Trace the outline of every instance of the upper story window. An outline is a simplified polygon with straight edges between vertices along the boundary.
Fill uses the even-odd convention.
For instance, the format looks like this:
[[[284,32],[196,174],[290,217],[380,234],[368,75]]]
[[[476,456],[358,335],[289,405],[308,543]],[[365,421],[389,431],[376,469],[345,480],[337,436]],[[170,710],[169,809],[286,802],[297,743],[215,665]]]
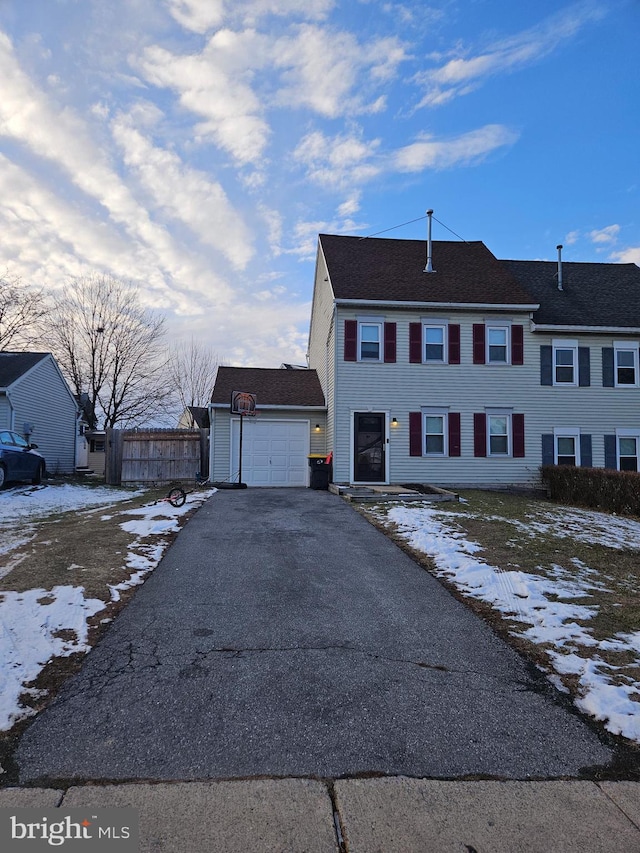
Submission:
[[[356,319],[348,319],[344,321],[344,360],[348,362],[375,362],[396,363],[396,346],[397,330],[396,323],[387,321],[383,318],[364,317]]]
[[[440,325],[424,324],[424,362],[446,363],[446,325]]]
[[[381,337],[382,323],[367,323],[361,322],[358,327],[359,341],[358,352],[359,356],[359,360],[381,361]]]
[[[578,346],[577,341],[571,341],[553,340],[553,385],[569,385],[574,386],[578,384],[577,380]]]
[[[615,387],[638,387],[638,345],[620,342],[614,343],[614,353]]]
[[[488,363],[493,364],[505,364],[509,363],[509,327],[487,326],[487,343]]]

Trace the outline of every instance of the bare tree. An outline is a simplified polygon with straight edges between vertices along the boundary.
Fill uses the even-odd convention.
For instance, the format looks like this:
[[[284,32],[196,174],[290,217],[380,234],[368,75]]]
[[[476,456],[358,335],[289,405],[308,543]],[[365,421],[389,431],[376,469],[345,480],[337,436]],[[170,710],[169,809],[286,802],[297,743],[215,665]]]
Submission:
[[[33,345],[38,338],[37,322],[45,315],[47,310],[41,291],[22,284],[19,278],[13,277],[6,273],[0,277],[0,351],[7,351],[11,349],[23,350]]]
[[[185,412],[188,407],[204,407],[210,402],[217,371],[220,361],[216,353],[209,347],[191,338],[188,342],[182,341],[174,345],[170,354],[167,367],[168,380],[173,390],[181,414]],[[194,419],[191,414],[188,426],[192,427],[196,425]]]
[[[163,353],[164,319],[141,306],[137,295],[130,285],[110,276],[94,276],[72,280],[63,291],[53,296],[51,310],[47,318],[48,344],[76,395],[87,394],[85,410],[95,415],[95,425],[129,427],[151,422],[164,412],[169,392],[165,374],[166,358]]]

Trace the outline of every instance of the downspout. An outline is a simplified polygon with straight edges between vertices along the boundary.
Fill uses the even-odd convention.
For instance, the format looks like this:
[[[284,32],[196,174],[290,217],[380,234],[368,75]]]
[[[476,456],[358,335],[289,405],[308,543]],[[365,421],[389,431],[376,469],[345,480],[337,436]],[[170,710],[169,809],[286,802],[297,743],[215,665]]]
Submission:
[[[208,481],[213,483],[214,479],[214,423],[215,411],[211,403],[208,403],[208,409],[209,421],[210,425],[209,430],[209,477]]]

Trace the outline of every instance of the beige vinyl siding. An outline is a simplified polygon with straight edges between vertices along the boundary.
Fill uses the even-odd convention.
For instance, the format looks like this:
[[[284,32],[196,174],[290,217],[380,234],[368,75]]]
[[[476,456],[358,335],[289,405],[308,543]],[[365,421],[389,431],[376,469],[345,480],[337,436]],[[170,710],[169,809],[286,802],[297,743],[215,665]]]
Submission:
[[[13,383],[10,389],[11,401],[14,412],[12,430],[23,435],[24,424],[28,422],[35,426],[30,439],[38,445],[38,450],[45,458],[48,472],[52,474],[74,472],[75,465],[76,432],[77,428],[76,415],[77,409],[71,393],[56,367],[52,358],[46,358],[39,362],[29,371]]]
[[[328,275],[322,252],[319,247],[316,268],[309,340],[309,367],[316,370],[324,394],[327,407],[326,432],[326,452],[331,451],[334,447],[334,397],[336,377],[336,364],[335,351],[336,333],[334,319],[334,296],[329,280],[325,281]]]
[[[353,411],[385,411],[390,419],[396,417],[399,425],[389,431],[389,481],[394,482],[428,482],[446,485],[476,484],[481,485],[524,484],[537,482],[541,460],[541,436],[557,427],[575,427],[592,436],[594,466],[604,466],[604,435],[614,433],[616,428],[637,428],[640,424],[640,389],[602,388],[602,346],[613,346],[614,336],[571,335],[580,345],[590,347],[591,383],[590,387],[549,387],[540,385],[540,345],[548,344],[560,335],[531,333],[528,315],[485,311],[478,313],[446,311],[433,312],[426,307],[423,311],[389,311],[384,317],[397,323],[397,360],[396,364],[343,362],[344,320],[363,316],[367,312],[339,310],[338,335],[338,397],[335,415],[335,429],[334,480],[347,483],[351,477],[350,464]],[[409,456],[409,413],[427,407],[446,407],[461,414],[461,456],[457,458],[426,458]],[[525,458],[474,458],[473,414],[489,407],[506,408],[525,415]],[[409,364],[409,323],[419,321],[422,316],[461,324],[461,365]],[[524,325],[524,365],[474,365],[472,357],[472,323],[509,321]],[[380,317],[381,309],[372,309],[370,314]]]
[[[227,409],[214,409],[211,412],[210,476],[213,481],[225,481],[230,479],[231,453],[231,423],[232,417]],[[310,431],[310,453],[327,453],[326,440],[327,433],[326,424],[326,415],[324,411],[316,411],[308,409],[280,409],[266,410],[262,409],[257,416],[261,420],[288,420],[305,421],[309,423]],[[315,427],[317,423],[320,427],[320,431],[316,432]],[[238,417],[233,415],[234,421]]]

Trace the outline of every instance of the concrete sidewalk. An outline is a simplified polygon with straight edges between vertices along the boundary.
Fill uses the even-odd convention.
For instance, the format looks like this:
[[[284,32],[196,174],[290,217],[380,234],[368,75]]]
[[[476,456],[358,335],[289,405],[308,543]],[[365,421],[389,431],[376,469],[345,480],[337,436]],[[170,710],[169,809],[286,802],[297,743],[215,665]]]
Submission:
[[[455,782],[394,777],[329,781],[298,779],[77,786],[66,790],[17,788],[0,790],[0,807],[135,807],[140,817],[140,853],[308,853],[471,853],[551,853],[633,853],[640,850],[640,783],[624,782],[548,781],[544,782],[490,781]]]

